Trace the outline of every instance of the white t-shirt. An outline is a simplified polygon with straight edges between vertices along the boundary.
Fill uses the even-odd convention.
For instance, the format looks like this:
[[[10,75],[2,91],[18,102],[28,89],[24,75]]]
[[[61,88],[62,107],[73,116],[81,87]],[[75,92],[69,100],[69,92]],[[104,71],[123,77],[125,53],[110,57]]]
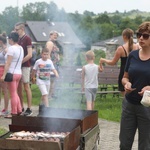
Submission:
[[[41,58],[36,61],[34,66],[33,69],[37,71],[36,74],[36,81],[37,85],[42,85],[40,84],[49,85],[50,83],[50,72],[55,69],[55,68],[52,61],[49,59],[45,60],[47,61],[42,60],[42,58]]]
[[[7,52],[5,56],[6,57],[6,61],[7,61],[7,57],[8,55],[13,56],[13,58],[9,68],[8,72],[15,74],[22,74],[21,68],[22,62],[24,56],[24,52],[22,47],[20,46],[13,45],[9,47]]]
[[[98,75],[99,71],[97,70],[99,70],[98,65],[94,64],[88,64],[84,66],[85,68],[85,81],[84,83],[85,85],[84,84],[85,88],[98,88]]]

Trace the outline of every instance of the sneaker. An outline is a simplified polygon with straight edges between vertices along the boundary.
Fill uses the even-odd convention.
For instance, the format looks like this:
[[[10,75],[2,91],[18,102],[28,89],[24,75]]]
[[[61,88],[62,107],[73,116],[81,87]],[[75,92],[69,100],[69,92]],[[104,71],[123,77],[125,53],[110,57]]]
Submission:
[[[0,113],[0,116],[4,116],[4,117],[8,115],[10,113],[8,111],[4,110],[3,109]]]
[[[33,114],[31,109],[29,108],[28,107],[24,113],[24,116],[31,116]]]
[[[22,112],[19,114],[22,116],[24,116],[24,108],[22,108]]]
[[[5,109],[4,109],[0,112],[5,112]]]

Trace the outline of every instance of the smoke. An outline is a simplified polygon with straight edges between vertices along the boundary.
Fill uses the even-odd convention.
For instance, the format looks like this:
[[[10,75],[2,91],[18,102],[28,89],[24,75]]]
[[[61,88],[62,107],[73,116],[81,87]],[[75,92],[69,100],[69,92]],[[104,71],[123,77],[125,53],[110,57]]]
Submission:
[[[62,58],[59,67],[59,79],[56,79],[55,85],[54,92],[55,97],[52,97],[49,101],[49,106],[53,108],[57,108],[76,109],[84,109],[85,107],[85,103],[81,103],[82,97],[82,95],[78,93],[81,92],[81,70],[82,66],[76,66],[77,63],[78,65],[77,59],[76,59],[78,55],[80,50],[83,49],[84,45],[77,36],[76,33],[80,32],[81,31],[75,32],[74,31],[76,30],[73,30],[67,21],[68,17],[68,13],[67,15],[64,10],[59,10],[56,6],[54,7],[53,8],[51,3],[50,6],[54,9],[49,9],[47,13],[46,20],[49,24],[49,29],[57,31],[59,34],[58,41],[61,45],[63,48],[63,54],[61,58]],[[63,114],[64,117],[67,114]]]
[[[58,68],[59,75],[59,79],[56,79],[55,84],[54,90],[54,94],[55,96],[50,99],[50,107],[57,107],[81,109],[83,109],[83,105],[81,104],[81,100],[82,96],[78,93],[81,91],[81,71],[77,71],[78,68],[82,69],[80,68],[83,66],[76,66],[77,62],[77,58],[80,48],[76,48],[79,47],[81,43],[69,25],[70,24],[57,22],[52,22],[53,25],[48,26],[50,27],[49,29],[57,31],[59,36],[58,35],[57,44],[59,43],[59,51],[61,46],[62,48],[60,55],[62,55],[60,57],[61,59]]]
[[[83,109],[84,106],[83,105],[81,102],[82,97],[79,93],[81,90],[81,67],[83,66],[76,66],[76,58],[79,52],[75,51],[74,44],[73,44],[69,42],[64,42],[63,45],[63,61],[62,59],[61,64],[59,67],[59,79],[56,79],[55,90],[55,94],[56,98],[52,99],[52,101],[50,101],[50,107],[59,107],[68,108],[79,109]],[[79,69],[80,67],[80,71]]]

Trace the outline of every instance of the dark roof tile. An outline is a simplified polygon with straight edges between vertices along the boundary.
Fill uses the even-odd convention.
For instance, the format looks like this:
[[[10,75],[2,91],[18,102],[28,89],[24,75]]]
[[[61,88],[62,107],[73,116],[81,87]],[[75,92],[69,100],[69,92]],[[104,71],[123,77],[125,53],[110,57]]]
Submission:
[[[73,44],[77,46],[75,47],[85,47],[84,45],[79,39],[72,29],[70,25],[66,22],[56,22],[40,21],[26,21],[27,27],[26,29],[28,30],[27,32],[31,37],[34,42],[45,42],[49,39],[49,35],[50,31],[55,30],[59,33],[59,35],[58,40],[62,42],[63,43],[68,42]]]

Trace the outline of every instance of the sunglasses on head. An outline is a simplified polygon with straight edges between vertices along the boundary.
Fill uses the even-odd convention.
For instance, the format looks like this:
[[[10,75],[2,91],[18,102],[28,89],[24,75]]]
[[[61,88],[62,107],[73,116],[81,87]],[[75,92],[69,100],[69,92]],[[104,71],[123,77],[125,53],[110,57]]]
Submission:
[[[140,38],[142,36],[144,40],[145,40],[149,39],[150,35],[150,34],[143,33],[145,34],[140,33],[136,33],[137,38]]]

